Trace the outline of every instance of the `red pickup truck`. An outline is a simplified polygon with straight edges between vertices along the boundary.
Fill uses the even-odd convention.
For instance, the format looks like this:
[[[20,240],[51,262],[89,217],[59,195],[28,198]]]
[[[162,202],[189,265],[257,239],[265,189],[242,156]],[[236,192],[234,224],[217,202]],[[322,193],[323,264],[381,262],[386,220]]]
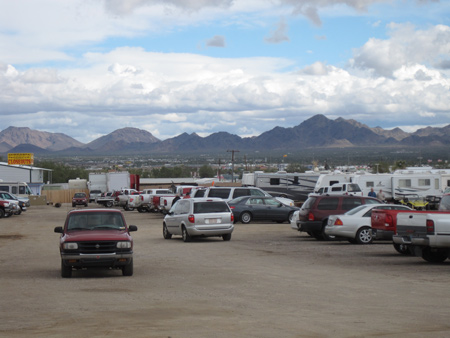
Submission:
[[[403,212],[411,212],[412,209],[407,210],[403,210],[373,209],[371,215],[371,221],[372,235],[373,239],[380,240],[392,240],[393,236],[396,232],[397,214]],[[405,246],[393,243],[394,247],[396,251],[402,254],[410,254],[409,249]]]
[[[133,275],[133,240],[129,233],[133,231],[137,231],[137,227],[133,225],[127,226],[125,220],[121,211],[114,209],[78,209],[68,212],[64,226],[55,227],[54,232],[61,234],[60,238],[61,276],[64,278],[71,278],[73,269],[105,268],[110,269],[120,269],[125,277]]]

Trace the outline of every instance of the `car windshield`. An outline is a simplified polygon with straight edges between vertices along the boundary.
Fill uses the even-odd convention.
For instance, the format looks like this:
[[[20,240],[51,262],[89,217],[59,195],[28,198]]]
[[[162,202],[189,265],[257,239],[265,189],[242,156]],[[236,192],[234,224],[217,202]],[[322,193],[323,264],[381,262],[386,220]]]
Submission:
[[[121,230],[125,229],[125,225],[122,218],[121,214],[117,213],[99,212],[88,212],[84,213],[79,213],[70,215],[67,227],[67,231],[76,230],[86,230],[109,229],[114,229]]]
[[[217,202],[198,202],[194,204],[194,214],[209,213],[213,213],[228,212],[230,211],[228,205],[224,202],[219,201]]]
[[[85,194],[83,193],[76,193],[74,196],[74,198],[81,198],[85,197]]]

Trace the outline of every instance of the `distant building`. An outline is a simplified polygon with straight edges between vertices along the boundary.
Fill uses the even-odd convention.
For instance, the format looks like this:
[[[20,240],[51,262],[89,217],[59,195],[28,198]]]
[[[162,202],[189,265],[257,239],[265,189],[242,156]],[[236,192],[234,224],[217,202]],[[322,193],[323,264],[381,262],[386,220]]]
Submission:
[[[51,171],[53,170],[30,166],[14,165],[9,165],[5,162],[0,162],[0,180],[7,182],[26,182],[31,190],[36,195],[40,195],[42,188],[44,184],[44,171]]]

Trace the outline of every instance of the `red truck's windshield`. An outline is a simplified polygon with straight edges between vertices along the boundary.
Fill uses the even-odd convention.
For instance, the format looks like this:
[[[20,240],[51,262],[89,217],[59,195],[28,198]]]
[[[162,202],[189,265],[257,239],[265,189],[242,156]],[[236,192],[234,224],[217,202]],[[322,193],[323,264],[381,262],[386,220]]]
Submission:
[[[67,229],[68,231],[77,230],[89,230],[110,229],[114,229],[121,230],[125,229],[125,225],[122,218],[120,214],[113,214],[105,212],[87,212],[85,213],[79,213],[71,215],[68,222]]]

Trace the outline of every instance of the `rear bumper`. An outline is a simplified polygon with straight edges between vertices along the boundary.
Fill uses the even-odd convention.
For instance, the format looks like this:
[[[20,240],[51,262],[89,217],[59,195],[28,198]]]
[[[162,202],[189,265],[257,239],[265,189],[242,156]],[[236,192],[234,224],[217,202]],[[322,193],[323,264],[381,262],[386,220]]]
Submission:
[[[414,237],[408,236],[394,235],[392,239],[394,243],[399,244],[408,245],[425,246],[429,246],[430,243],[429,238],[425,237]]]
[[[234,229],[234,225],[232,224],[223,224],[219,227],[220,226],[214,227],[194,227],[194,226],[186,228],[190,236],[202,236],[206,237],[219,236],[223,235],[230,234],[232,233]]]
[[[307,232],[317,232],[322,231],[322,225],[323,227],[322,221],[297,221],[298,230],[300,231]]]

